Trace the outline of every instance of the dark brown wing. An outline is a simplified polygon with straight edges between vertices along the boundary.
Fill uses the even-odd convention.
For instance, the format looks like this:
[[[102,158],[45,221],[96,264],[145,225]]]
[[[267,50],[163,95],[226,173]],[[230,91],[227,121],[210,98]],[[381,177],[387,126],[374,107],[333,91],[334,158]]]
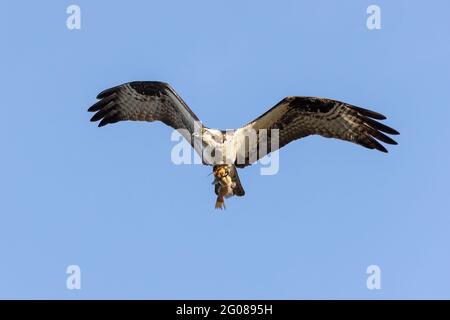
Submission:
[[[90,120],[94,122],[100,120],[99,127],[109,124],[127,120],[142,121],[160,121],[171,127],[180,131],[180,133],[192,142],[191,134],[202,127],[201,123],[198,118],[187,105],[169,85],[163,82],[149,81],[137,81],[120,85],[106,90],[100,93],[96,98],[101,99],[87,110],[90,112],[96,112]]]
[[[245,126],[237,130],[235,136],[238,153],[242,163],[237,163],[237,167],[244,167],[267,154],[280,148],[292,141],[314,134],[329,138],[335,138],[352,142],[363,146],[367,148],[387,152],[386,148],[378,141],[394,145],[398,143],[383,133],[395,135],[399,134],[397,131],[377,121],[386,119],[385,115],[335,100],[322,98],[308,97],[287,97],[265,113]],[[259,152],[262,143],[259,138],[261,129],[267,129],[267,152]],[[245,143],[245,136],[252,130],[257,133],[257,144]],[[278,129],[279,138],[278,147],[270,143],[271,136],[275,134],[271,129]],[[256,157],[248,156],[253,152]]]

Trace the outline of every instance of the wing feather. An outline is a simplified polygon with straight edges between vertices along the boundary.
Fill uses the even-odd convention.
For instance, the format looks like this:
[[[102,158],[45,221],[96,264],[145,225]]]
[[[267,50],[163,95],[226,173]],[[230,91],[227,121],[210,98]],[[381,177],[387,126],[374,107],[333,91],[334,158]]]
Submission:
[[[130,120],[135,121],[160,121],[177,130],[194,146],[194,140],[191,135],[197,130],[201,129],[202,125],[199,119],[187,105],[178,95],[171,86],[166,83],[154,81],[137,81],[127,83],[107,89],[98,94],[97,98],[101,99],[88,109],[89,112],[95,112],[91,119],[92,123],[100,120],[98,127],[122,121]]]
[[[358,107],[336,100],[312,97],[287,97],[263,114],[243,127],[237,130],[235,135],[237,152],[246,160],[242,163],[235,163],[239,167],[244,167],[261,158],[267,154],[278,149],[295,140],[311,135],[319,135],[329,138],[335,138],[355,143],[370,149],[374,149],[384,152],[388,151],[378,140],[385,143],[394,145],[398,143],[385,134],[398,135],[397,131],[377,121],[387,119],[384,115],[370,110]],[[257,147],[251,147],[243,137],[253,130],[257,133]],[[259,132],[263,129],[267,130],[266,152],[260,152],[260,147],[263,142],[259,139]],[[271,146],[270,139],[272,129],[278,129],[279,138],[278,145]],[[249,157],[250,152],[257,152],[256,157]]]

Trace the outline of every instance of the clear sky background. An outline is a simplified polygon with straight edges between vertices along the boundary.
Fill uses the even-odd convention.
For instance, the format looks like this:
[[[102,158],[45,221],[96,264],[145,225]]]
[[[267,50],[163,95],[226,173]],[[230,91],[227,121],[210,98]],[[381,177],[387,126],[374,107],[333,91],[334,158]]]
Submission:
[[[137,1],[80,1],[3,2],[0,17],[1,48],[0,203],[0,298],[154,298],[259,298],[282,299],[317,298],[450,298],[449,112],[450,56],[448,1]],[[98,129],[86,111],[101,90],[131,80],[162,80],[170,83],[208,127],[236,128],[259,115],[287,95],[308,95],[335,98],[388,115],[386,123],[400,131],[399,145],[390,147],[390,154],[368,150],[353,144],[313,136],[291,144],[281,150],[279,174],[261,177],[258,164],[239,172],[247,196],[228,200],[226,212],[215,211],[209,166],[175,166],[170,160],[172,130],[159,123],[124,122]],[[373,3],[381,7],[382,30],[369,31],[366,26],[366,8]],[[66,29],[66,7],[72,3],[81,6],[81,30]],[[81,290],[66,289],[66,267],[73,264],[81,266]],[[366,268],[376,263],[381,269],[381,290],[366,289]]]

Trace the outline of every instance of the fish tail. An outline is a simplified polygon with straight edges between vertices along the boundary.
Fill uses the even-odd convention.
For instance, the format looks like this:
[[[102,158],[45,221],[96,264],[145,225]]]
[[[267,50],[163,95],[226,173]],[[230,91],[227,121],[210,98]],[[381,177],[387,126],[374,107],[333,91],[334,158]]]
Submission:
[[[223,196],[218,196],[215,204],[215,208],[218,209],[225,209],[225,205]]]

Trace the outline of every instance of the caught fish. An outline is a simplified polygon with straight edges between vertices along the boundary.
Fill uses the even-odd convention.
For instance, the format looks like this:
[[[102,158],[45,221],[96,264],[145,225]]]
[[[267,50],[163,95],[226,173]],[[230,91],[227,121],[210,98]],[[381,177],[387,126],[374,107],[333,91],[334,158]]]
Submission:
[[[225,203],[224,199],[231,197],[234,195],[243,196],[245,193],[241,185],[234,165],[214,165],[213,170],[214,179],[213,183],[215,186],[215,192],[217,196],[215,207],[217,209],[225,209]]]

